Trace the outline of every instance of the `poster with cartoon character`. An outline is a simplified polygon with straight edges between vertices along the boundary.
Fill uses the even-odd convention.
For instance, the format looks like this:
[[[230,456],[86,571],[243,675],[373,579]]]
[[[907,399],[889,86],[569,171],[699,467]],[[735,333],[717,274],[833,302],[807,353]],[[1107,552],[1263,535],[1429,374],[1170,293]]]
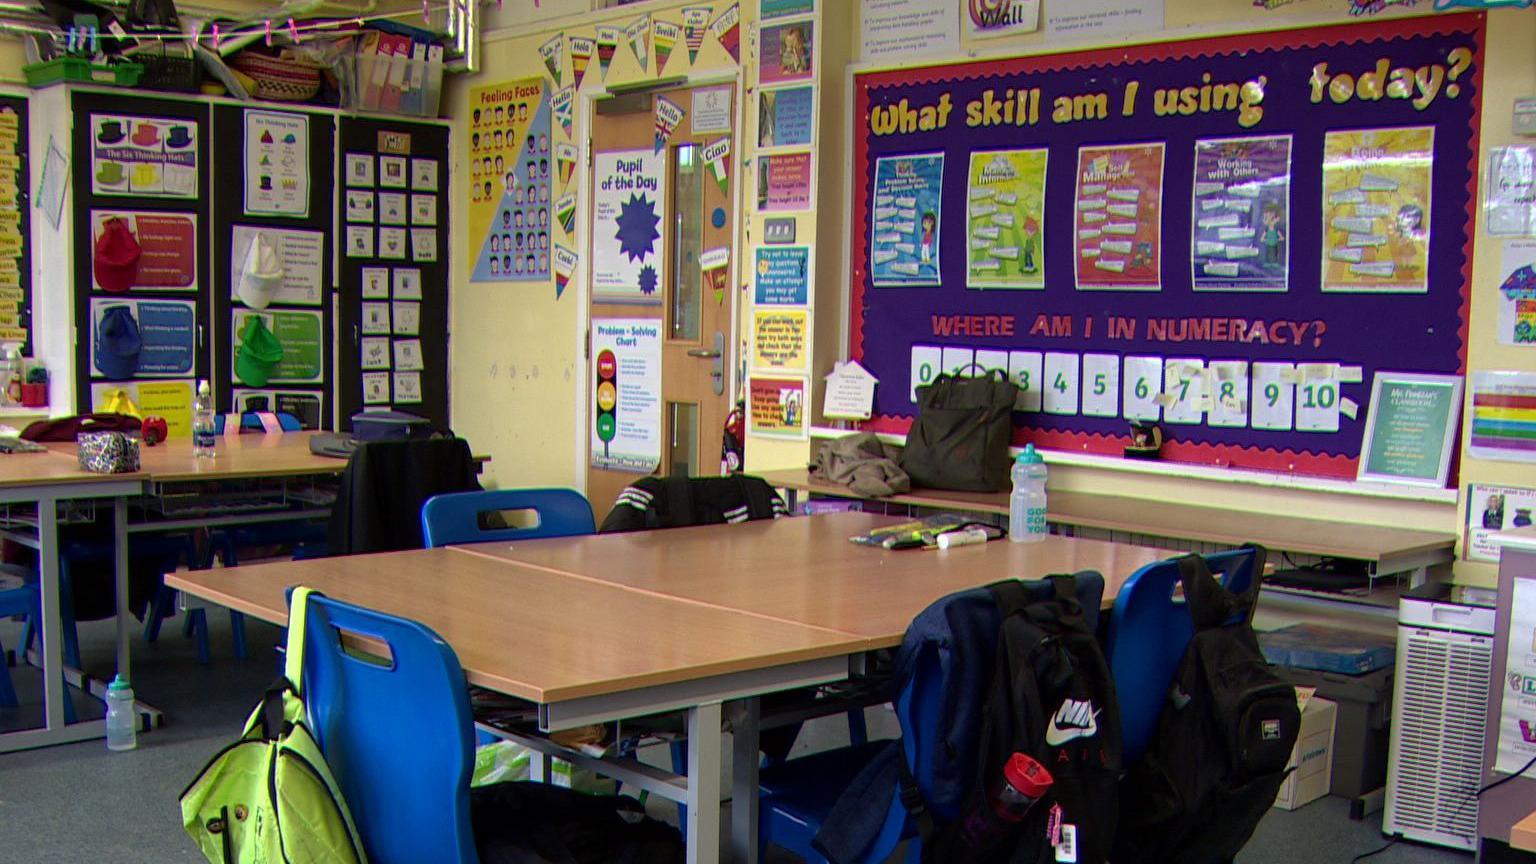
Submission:
[[[1160,257],[1161,205],[1165,145],[1152,143],[1079,148],[1075,208],[1076,289],[1081,290],[1157,291],[1161,289]]]
[[[1291,136],[1197,140],[1195,154],[1192,214],[1192,282],[1194,291],[1285,291],[1288,285],[1290,160]]]
[[[886,157],[877,160],[873,188],[871,247],[872,279],[874,287],[931,286],[939,284],[940,262],[940,220],[944,154],[932,153]]]
[[[1044,196],[1048,148],[1039,149],[974,152],[970,155],[967,190],[967,286],[973,288],[1044,289]]]
[[[1427,293],[1428,279],[1434,126],[1327,132],[1324,143],[1322,292],[1350,293]]]

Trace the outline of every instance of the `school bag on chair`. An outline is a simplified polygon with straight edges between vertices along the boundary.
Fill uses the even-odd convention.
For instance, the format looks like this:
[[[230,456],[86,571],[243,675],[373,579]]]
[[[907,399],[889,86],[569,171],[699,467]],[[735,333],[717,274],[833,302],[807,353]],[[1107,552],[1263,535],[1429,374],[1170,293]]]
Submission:
[[[1122,826],[1114,857],[1116,864],[1213,864],[1232,860],[1276,799],[1301,722],[1294,689],[1269,669],[1250,623],[1263,575],[1264,552],[1258,549],[1251,585],[1238,595],[1218,583],[1202,557],[1190,554],[1179,561],[1183,593],[1195,630],[1180,664],[1159,718],[1156,735],[1141,759],[1130,770],[1121,789]]]
[[[894,676],[900,687],[895,702],[903,736],[867,766],[838,801],[812,844],[834,864],[866,861],[891,808],[902,809],[921,841],[923,863],[1040,864],[1058,861],[1104,864],[1115,837],[1120,765],[1119,711],[1108,667],[1093,635],[1104,585],[1101,574],[1087,572],[1032,582],[1007,580],[945,597],[914,618],[896,658]],[[1025,753],[1041,763],[1054,778],[1050,789],[1001,843],[984,854],[970,848],[964,835],[967,814],[976,813],[1001,777],[1004,765],[1015,751]]]
[[[241,738],[215,755],[180,796],[184,828],[210,862],[218,864],[273,864],[280,861],[310,864],[366,864],[365,850],[342,795],[308,726],[302,677],[308,599],[312,589],[294,588],[288,629],[285,674],[269,687],[249,719]]]

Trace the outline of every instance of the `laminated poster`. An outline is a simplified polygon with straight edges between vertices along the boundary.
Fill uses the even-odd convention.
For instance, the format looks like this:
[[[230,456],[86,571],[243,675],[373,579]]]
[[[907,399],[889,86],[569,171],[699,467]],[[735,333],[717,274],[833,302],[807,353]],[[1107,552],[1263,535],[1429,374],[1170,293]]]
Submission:
[[[1500,547],[1493,539],[1499,532],[1530,526],[1536,518],[1536,489],[1484,484],[1469,484],[1467,495],[1467,539],[1463,549],[1463,560],[1491,563],[1498,563]]]
[[[1426,293],[1428,289],[1428,260],[1434,127],[1401,128],[1328,132],[1324,141],[1322,291],[1348,293]]]
[[[1500,236],[1525,236],[1536,235],[1536,147],[1503,147],[1491,149],[1485,188],[1485,208],[1488,233]]]
[[[1511,775],[1518,773],[1536,757],[1536,578],[1514,578],[1512,584],[1506,654],[1507,674],[1499,719],[1497,751],[1494,772]]]
[[[268,111],[246,110],[244,117],[244,212],[249,215],[308,216],[310,207],[309,122],[307,115]]]
[[[1044,289],[1044,214],[1045,184],[1048,149],[1040,149],[974,152],[970,156],[967,190],[967,286],[974,288]]]
[[[758,143],[761,148],[788,146],[808,146],[813,142],[815,90],[811,85],[772,89],[762,89],[758,91]]]
[[[1192,211],[1192,285],[1196,291],[1287,291],[1290,229],[1289,204],[1291,136],[1196,141]]]
[[[1163,143],[1079,148],[1075,208],[1075,232],[1076,286],[1078,290],[1160,291],[1160,236],[1164,147]]]
[[[755,369],[779,372],[805,372],[808,368],[809,357],[808,312],[803,309],[784,308],[776,309],[754,309],[752,364]]]
[[[91,114],[90,119],[92,192],[97,195],[119,195],[139,197],[162,197],[194,199],[198,197],[198,124],[191,119],[138,117]]]
[[[805,305],[808,301],[810,277],[812,270],[810,247],[802,245],[798,246],[772,246],[760,247],[755,250],[754,303],[760,306],[783,305]]]
[[[757,204],[759,212],[780,212],[805,211],[812,208],[812,155],[809,151],[793,153],[763,154],[758,156]]]
[[[813,60],[814,27],[811,19],[792,23],[764,26],[761,32],[759,58],[759,82],[764,85],[792,81],[808,80],[814,77]]]
[[[320,306],[323,300],[323,283],[326,272],[324,264],[324,233],[318,231],[235,225],[232,229],[230,287],[231,297],[239,302],[239,287],[251,244],[260,235],[273,246],[282,265],[282,283],[271,299],[272,303]]]
[[[661,371],[661,321],[653,319],[593,319],[592,324],[592,342],[594,382],[590,445],[590,464],[595,468],[648,474],[660,464],[662,450]]]
[[[196,213],[92,210],[91,214],[93,245],[101,237],[107,223],[113,220],[122,220],[140,247],[140,257],[132,289],[189,290],[197,289],[197,217]],[[98,291],[104,290],[95,278],[93,258],[93,288]]]
[[[1536,373],[1520,371],[1490,371],[1474,371],[1471,376],[1471,427],[1467,451],[1472,458],[1503,461],[1536,463]]]
[[[107,311],[114,307],[126,307],[139,332],[141,343],[136,359],[128,363],[135,377],[165,377],[188,376],[193,375],[197,334],[195,304],[191,301],[168,300],[164,301],[124,300],[109,295],[92,297],[90,303],[92,325],[89,336],[93,378],[105,378],[100,363],[100,351],[112,351],[111,343],[103,344],[96,337]],[[111,365],[119,366],[120,360]]]
[[[319,383],[323,378],[323,319],[320,310],[267,310],[259,312],[238,308],[233,312],[232,339],[229,369],[233,370],[241,347],[241,335],[244,331],[247,318],[257,316],[264,318],[266,327],[282,347],[282,358],[270,374],[270,381],[292,383]],[[241,383],[236,375],[236,384]]]
[[[881,157],[876,162],[872,204],[871,261],[872,284],[876,287],[939,285],[941,200],[944,166],[944,153]]]
[[[805,440],[809,437],[806,423],[806,378],[770,378],[752,377],[749,388],[749,431],[753,434],[771,437]]]
[[[659,287],[665,284],[666,270],[660,224],[666,213],[666,157],[651,150],[597,152],[593,157],[592,284],[594,299],[609,302],[660,303]]]
[[[92,411],[100,411],[105,404],[120,391],[124,391],[145,416],[158,416],[166,419],[168,436],[172,438],[186,438],[191,436],[191,419],[194,383],[188,380],[94,382],[91,386]]]
[[[304,430],[320,429],[322,412],[322,394],[311,391],[276,389],[253,389],[237,387],[232,392],[233,403],[237,412],[272,411],[290,414],[296,418]]]
[[[1504,244],[1498,292],[1500,314],[1499,323],[1499,340],[1502,344],[1536,346],[1536,241],[1509,241]]]
[[[548,260],[552,182],[557,171],[551,139],[551,108],[544,78],[539,77],[470,89],[471,120],[468,159],[470,198],[468,214],[474,253],[471,282],[531,281],[548,282],[551,277]],[[435,245],[430,249],[413,247],[413,260],[429,261],[437,259]]]

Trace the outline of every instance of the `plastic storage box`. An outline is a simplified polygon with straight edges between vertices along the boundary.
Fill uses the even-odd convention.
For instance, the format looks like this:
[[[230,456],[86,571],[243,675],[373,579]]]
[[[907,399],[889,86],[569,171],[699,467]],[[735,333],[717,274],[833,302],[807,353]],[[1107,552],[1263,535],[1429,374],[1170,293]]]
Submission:
[[[110,65],[94,65],[86,59],[75,57],[62,57],[47,61],[24,66],[23,70],[28,86],[41,87],[69,81],[84,82],[130,87],[137,85],[144,67],[136,63],[118,63]]]
[[[1385,786],[1390,738],[1394,668],[1390,666],[1361,675],[1354,676],[1316,670],[1277,667],[1276,672],[1293,686],[1316,687],[1316,695],[1337,704],[1338,710],[1329,793],[1350,798],[1358,798]]]
[[[1275,665],[1340,673],[1346,675],[1358,675],[1393,666],[1396,652],[1395,642],[1390,635],[1380,635],[1335,629],[1311,624],[1299,624],[1259,634],[1259,641],[1267,660]]]

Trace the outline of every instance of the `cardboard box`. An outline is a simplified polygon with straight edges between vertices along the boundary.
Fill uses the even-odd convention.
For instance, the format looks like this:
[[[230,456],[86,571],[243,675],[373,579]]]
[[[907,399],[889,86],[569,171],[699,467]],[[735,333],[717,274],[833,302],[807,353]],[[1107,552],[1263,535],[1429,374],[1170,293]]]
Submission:
[[[1281,787],[1274,806],[1284,810],[1294,810],[1316,799],[1328,794],[1331,778],[1332,753],[1337,716],[1337,706],[1334,702],[1314,696],[1309,688],[1297,688],[1301,719],[1297,741],[1287,766],[1291,771]]]

